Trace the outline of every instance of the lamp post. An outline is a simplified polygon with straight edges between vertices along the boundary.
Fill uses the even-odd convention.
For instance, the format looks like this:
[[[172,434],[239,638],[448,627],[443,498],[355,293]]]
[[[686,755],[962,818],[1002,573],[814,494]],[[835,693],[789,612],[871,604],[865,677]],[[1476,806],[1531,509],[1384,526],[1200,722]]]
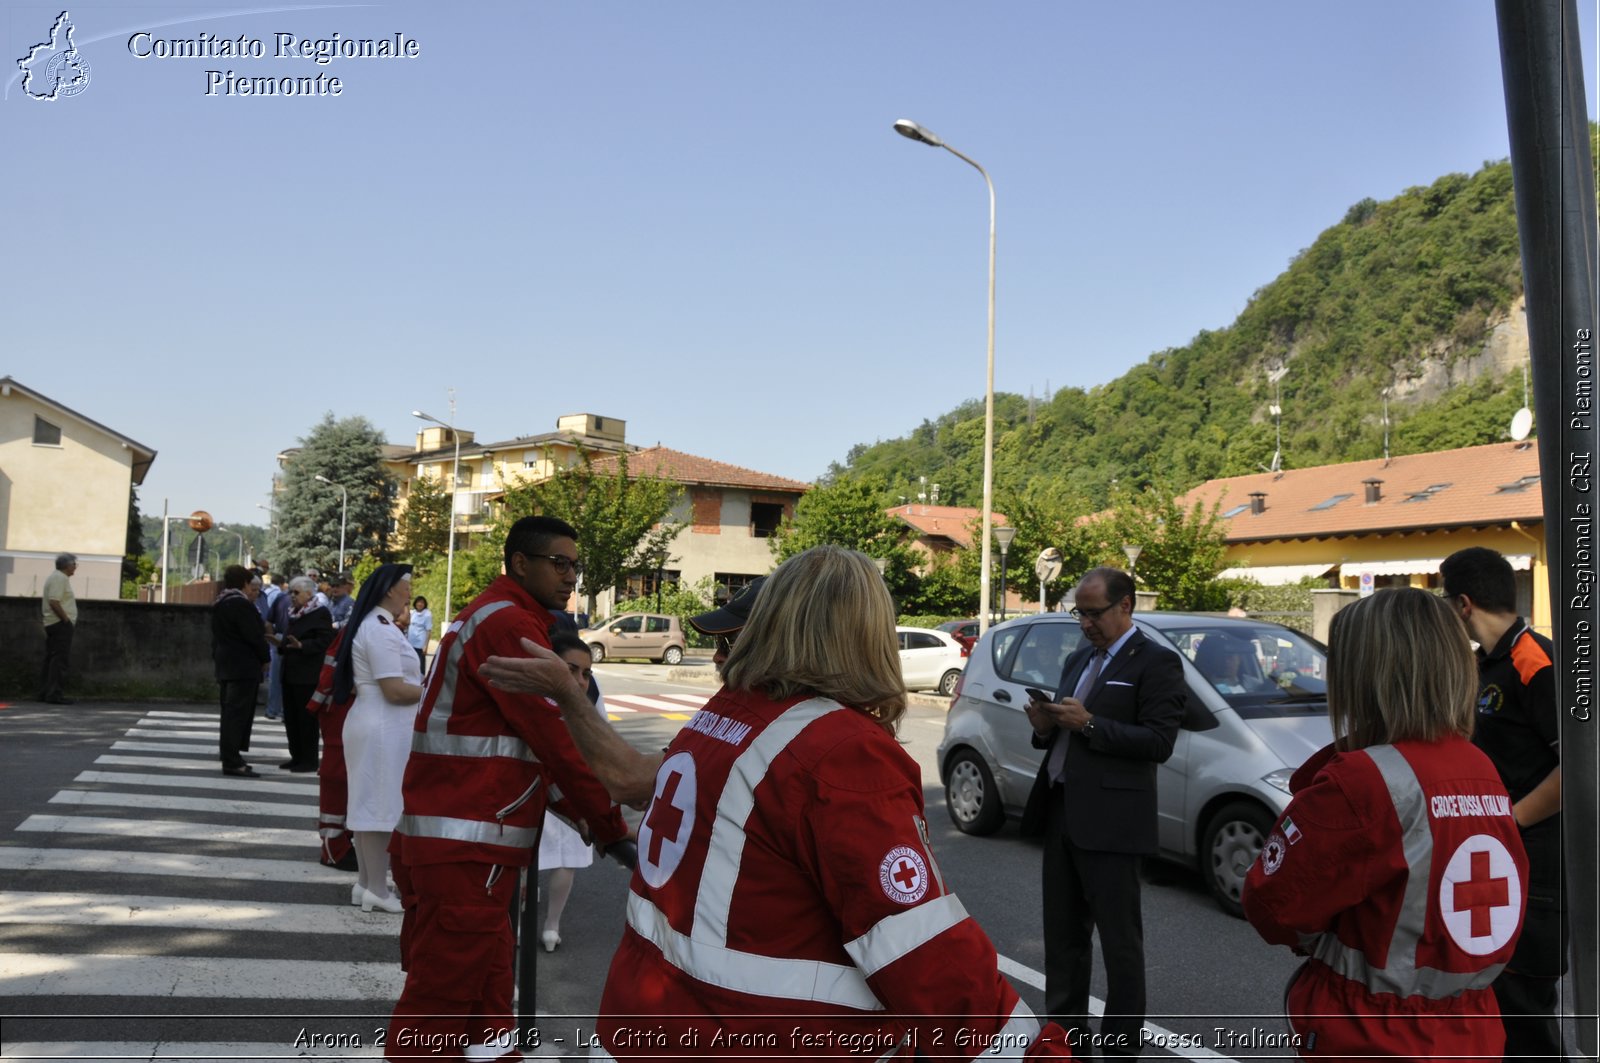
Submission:
[[[1000,548],[1001,556],[1000,607],[1000,616],[1002,623],[1007,617],[1006,589],[1007,579],[1007,559],[1009,547],[1017,533],[1017,529],[1006,524],[993,528],[993,535]]]
[[[242,533],[219,524],[215,526],[215,530],[221,530],[235,535],[238,541],[237,546],[237,564],[244,565],[244,538]]]
[[[446,623],[453,615],[452,591],[453,581],[453,563],[456,517],[457,478],[458,474],[460,450],[459,436],[453,426],[419,410],[413,410],[412,415],[417,418],[447,428],[454,442],[454,455],[452,464],[449,521],[447,548],[447,575],[445,599]],[[452,399],[452,411],[455,406]]]
[[[257,502],[256,508],[262,509],[268,512],[270,517],[273,546],[275,548],[277,544],[278,535],[277,512],[274,506]]]
[[[1136,579],[1135,577],[1137,561],[1142,552],[1142,546],[1135,544],[1124,544],[1122,549],[1128,560],[1130,581],[1136,586]]]
[[[328,485],[336,487],[341,490],[342,497],[341,510],[341,524],[339,558],[339,570],[342,574],[345,570],[345,546],[348,492],[345,487],[320,474],[316,474],[315,479]]]
[[[161,604],[167,604],[168,565],[170,537],[169,526],[171,520],[179,520],[192,521],[199,515],[199,511],[189,515],[170,516],[168,512],[168,501],[164,499],[162,522],[162,559]]]
[[[936,135],[907,119],[899,119],[893,125],[894,130],[907,138],[935,147],[941,147],[978,170],[985,180],[989,195],[988,322],[987,333],[987,371],[985,397],[985,423],[981,539],[980,607],[978,620],[980,637],[987,630],[990,610],[990,592],[993,464],[994,408],[995,268],[995,196],[993,184],[984,168],[974,160],[946,144]]]

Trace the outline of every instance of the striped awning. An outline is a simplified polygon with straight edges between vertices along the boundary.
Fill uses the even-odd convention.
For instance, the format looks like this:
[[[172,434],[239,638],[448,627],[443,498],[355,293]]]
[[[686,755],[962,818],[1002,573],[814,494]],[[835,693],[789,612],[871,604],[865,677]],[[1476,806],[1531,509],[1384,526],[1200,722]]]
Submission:
[[[1335,566],[1331,561],[1317,564],[1291,565],[1238,566],[1226,569],[1218,574],[1218,578],[1250,578],[1265,586],[1278,586],[1296,583],[1307,577],[1319,578],[1328,574]]]
[[[1370,573],[1375,576],[1425,574],[1437,572],[1444,558],[1421,558],[1397,560],[1348,562],[1339,565],[1341,576],[1357,578],[1363,573]],[[1513,570],[1524,571],[1531,569],[1533,560],[1532,555],[1527,554],[1505,555]]]

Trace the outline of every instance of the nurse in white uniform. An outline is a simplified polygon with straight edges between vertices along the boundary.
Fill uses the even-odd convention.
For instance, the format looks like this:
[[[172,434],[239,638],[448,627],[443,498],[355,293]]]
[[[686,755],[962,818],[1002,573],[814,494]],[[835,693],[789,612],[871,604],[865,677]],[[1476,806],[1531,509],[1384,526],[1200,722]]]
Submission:
[[[422,694],[419,659],[395,617],[404,612],[411,595],[410,565],[383,565],[363,582],[348,626],[355,636],[341,644],[335,671],[335,698],[355,696],[343,732],[349,798],[346,822],[354,837],[360,876],[352,892],[352,903],[367,911],[401,912],[401,901],[388,887],[388,840],[402,813],[402,781],[411,745],[416,709]]]

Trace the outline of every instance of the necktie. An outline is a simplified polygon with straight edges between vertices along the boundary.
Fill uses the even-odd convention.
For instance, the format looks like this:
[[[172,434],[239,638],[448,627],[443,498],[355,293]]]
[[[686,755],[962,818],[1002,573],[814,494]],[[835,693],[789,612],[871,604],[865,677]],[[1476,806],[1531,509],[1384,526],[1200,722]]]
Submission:
[[[1104,665],[1106,656],[1103,650],[1096,650],[1074,691],[1074,698],[1081,701],[1093,688]],[[1066,734],[1058,731],[1056,739],[1051,745],[1048,768],[1051,783],[1059,782],[1063,775],[1068,738]]]

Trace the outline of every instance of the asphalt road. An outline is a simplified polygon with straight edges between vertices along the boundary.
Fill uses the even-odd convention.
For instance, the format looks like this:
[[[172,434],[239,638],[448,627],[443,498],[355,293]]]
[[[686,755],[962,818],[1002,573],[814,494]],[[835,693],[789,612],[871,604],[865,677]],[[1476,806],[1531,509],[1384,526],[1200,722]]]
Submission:
[[[372,1058],[401,982],[395,956],[399,917],[349,907],[350,876],[315,863],[315,780],[274,771],[285,750],[281,730],[258,717],[251,758],[269,778],[255,782],[224,778],[215,769],[215,710],[211,705],[23,705],[0,708],[0,740],[7,752],[7,778],[0,804],[0,1058]],[[1144,894],[1152,1057],[1239,1058],[1288,1054],[1265,1042],[1285,1031],[1278,1007],[1293,958],[1261,943],[1247,925],[1218,911],[1195,875],[1164,867],[1151,869]],[[1032,1008],[1043,1011],[1038,847],[1008,827],[992,839],[963,837],[950,825],[932,758],[944,724],[941,702],[924,698],[903,724],[906,749],[922,764],[932,840],[946,880],[995,942],[1005,971]],[[613,862],[603,861],[579,873],[556,952],[537,955],[538,1055],[583,1054],[620,926],[629,875]],[[664,746],[711,687],[666,680],[705,670],[610,663],[598,670],[618,727],[639,749]]]

